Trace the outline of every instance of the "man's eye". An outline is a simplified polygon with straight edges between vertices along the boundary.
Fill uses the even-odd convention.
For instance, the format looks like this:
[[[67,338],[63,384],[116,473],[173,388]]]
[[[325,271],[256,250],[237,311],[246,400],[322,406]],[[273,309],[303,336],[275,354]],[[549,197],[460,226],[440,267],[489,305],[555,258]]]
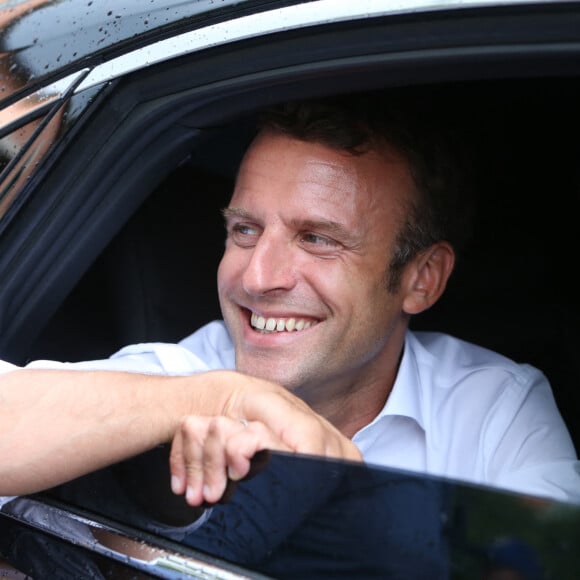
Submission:
[[[336,245],[336,242],[332,239],[318,234],[310,233],[306,233],[302,235],[303,241],[314,244],[331,245]]]
[[[237,224],[232,227],[233,232],[242,235],[254,235],[256,232],[256,228],[246,224]]]
[[[236,244],[246,247],[254,245],[260,233],[258,228],[249,224],[237,223],[230,228],[230,235]]]
[[[339,245],[337,241],[333,239],[323,235],[308,232],[301,235],[301,239],[302,243],[309,247],[314,247],[320,250],[331,249],[335,249]]]

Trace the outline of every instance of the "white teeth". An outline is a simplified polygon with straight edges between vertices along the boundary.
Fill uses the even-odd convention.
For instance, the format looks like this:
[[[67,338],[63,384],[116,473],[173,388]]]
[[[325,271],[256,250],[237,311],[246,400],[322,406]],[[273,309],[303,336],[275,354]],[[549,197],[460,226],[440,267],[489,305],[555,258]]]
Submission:
[[[291,318],[287,319],[281,318],[268,318],[252,313],[250,322],[252,327],[264,332],[282,332],[286,331],[288,332],[304,330],[317,323],[314,321],[307,321],[303,319],[299,319]]]

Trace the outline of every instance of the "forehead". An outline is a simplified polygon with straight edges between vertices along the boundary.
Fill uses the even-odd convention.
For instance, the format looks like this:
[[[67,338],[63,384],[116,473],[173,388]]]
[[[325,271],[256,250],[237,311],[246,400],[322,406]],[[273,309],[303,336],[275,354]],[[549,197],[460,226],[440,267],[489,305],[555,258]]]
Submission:
[[[251,211],[258,211],[261,205],[274,206],[276,202],[288,210],[292,208],[307,211],[338,212],[342,217],[363,218],[378,212],[400,213],[414,190],[413,182],[405,159],[396,151],[386,146],[357,155],[335,149],[320,143],[308,142],[271,131],[264,131],[257,136],[248,150],[241,164],[231,205],[256,205]]]

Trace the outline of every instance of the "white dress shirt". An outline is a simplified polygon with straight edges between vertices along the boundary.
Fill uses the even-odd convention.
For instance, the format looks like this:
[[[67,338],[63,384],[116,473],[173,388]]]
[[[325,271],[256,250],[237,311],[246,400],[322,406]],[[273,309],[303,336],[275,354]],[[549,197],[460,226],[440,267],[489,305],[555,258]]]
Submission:
[[[558,411],[547,379],[540,371],[528,365],[516,363],[496,353],[444,334],[408,331],[401,365],[392,391],[383,409],[373,421],[356,433],[353,439],[367,463],[415,471],[527,493],[580,503],[580,466],[570,436]],[[27,368],[59,368],[120,370],[152,374],[183,375],[210,370],[236,368],[233,343],[223,321],[213,321],[177,344],[153,343],[131,345],[120,350],[109,359],[76,363],[59,363],[52,361],[34,361]],[[7,362],[0,370],[12,368]]]

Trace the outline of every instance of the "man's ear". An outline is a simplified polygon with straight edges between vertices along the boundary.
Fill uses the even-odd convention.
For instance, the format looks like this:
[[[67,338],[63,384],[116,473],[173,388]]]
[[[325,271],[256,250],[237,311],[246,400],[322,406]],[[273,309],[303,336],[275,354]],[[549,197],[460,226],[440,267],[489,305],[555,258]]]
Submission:
[[[406,269],[403,280],[406,290],[406,295],[403,301],[403,311],[408,314],[417,314],[429,308],[438,300],[445,290],[447,283],[455,264],[455,253],[451,245],[445,241],[441,241],[434,244],[419,254]]]

